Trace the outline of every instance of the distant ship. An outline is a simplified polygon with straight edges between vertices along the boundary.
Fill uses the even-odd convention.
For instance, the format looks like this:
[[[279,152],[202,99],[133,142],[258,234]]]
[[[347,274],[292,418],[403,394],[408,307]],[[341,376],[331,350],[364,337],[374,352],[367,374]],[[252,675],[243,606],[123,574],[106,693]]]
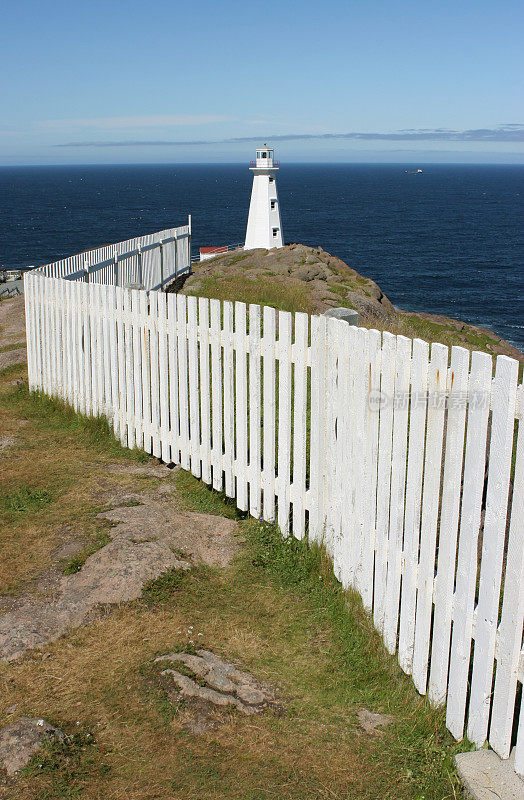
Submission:
[[[407,174],[422,174],[424,170],[420,169],[416,169],[418,170],[405,170],[403,171]]]

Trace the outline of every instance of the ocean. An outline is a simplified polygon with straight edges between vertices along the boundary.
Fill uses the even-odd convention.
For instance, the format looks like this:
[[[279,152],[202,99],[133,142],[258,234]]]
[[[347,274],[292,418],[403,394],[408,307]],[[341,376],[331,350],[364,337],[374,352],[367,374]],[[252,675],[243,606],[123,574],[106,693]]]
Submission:
[[[394,304],[404,309],[439,313],[488,327],[524,351],[524,247],[521,228],[524,217],[524,166],[424,165],[422,175],[404,172],[419,165],[283,164],[277,180],[285,241],[323,247],[378,283]],[[21,267],[46,263],[96,246],[185,223],[188,212],[192,215],[194,251],[200,246],[241,243],[245,234],[252,178],[247,165],[165,165],[29,167],[0,167],[0,266]]]

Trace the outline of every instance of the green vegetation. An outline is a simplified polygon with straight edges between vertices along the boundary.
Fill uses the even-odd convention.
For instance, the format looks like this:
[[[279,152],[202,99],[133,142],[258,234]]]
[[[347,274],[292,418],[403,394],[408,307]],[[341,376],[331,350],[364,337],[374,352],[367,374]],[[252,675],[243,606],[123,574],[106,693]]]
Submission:
[[[189,288],[187,293],[223,300],[244,302],[271,306],[284,311],[313,313],[313,302],[306,287],[291,283],[287,283],[279,278],[260,277],[252,278],[236,274],[226,278],[206,277],[200,279],[198,289]]]
[[[234,500],[228,497],[222,492],[216,491],[208,487],[202,482],[197,480],[188,472],[181,470],[175,474],[175,484],[179,492],[182,504],[187,509],[201,513],[218,515],[233,519],[241,519],[246,517],[246,513],[238,510]]]
[[[23,773],[28,778],[37,778],[41,788],[38,800],[72,800],[81,799],[93,778],[106,776],[111,768],[103,761],[104,748],[97,746],[94,734],[76,731],[63,740],[50,740],[33,758]]]
[[[0,727],[12,721],[14,705],[25,715],[45,718],[72,735],[63,743],[53,742],[37,755],[16,783],[16,800],[152,800],[157,797],[190,800],[457,800],[462,797],[453,763],[453,754],[468,745],[454,743],[446,730],[443,710],[433,710],[384,648],[357,594],[342,589],[322,548],[283,538],[275,525],[249,518],[221,493],[211,490],[187,472],[178,471],[170,478],[147,477],[148,491],[169,480],[176,489],[171,501],[185,510],[224,516],[236,521],[237,555],[226,568],[171,569],[145,585],[141,598],[97,615],[90,624],[69,633],[46,648],[46,659],[36,650],[16,663],[0,663]],[[13,388],[11,381],[22,376],[25,367],[18,366],[0,373],[0,432],[18,440],[10,456],[2,461],[2,507],[0,511],[0,592],[20,591],[58,562],[57,546],[72,537],[86,543],[80,553],[61,566],[68,574],[80,570],[88,554],[108,540],[107,523],[96,518],[116,490],[134,492],[144,489],[146,477],[118,470],[119,465],[149,461],[144,453],[121,448],[105,421],[82,417],[60,402],[29,393],[24,385]],[[155,657],[176,650],[192,653],[203,646],[246,669],[274,687],[279,707],[249,718],[231,710],[214,711],[210,726],[195,734],[187,724],[198,710],[189,702],[174,704],[160,681]],[[385,724],[372,736],[360,727],[357,714],[363,709],[388,716]]]
[[[62,563],[62,570],[63,574],[68,575],[74,574],[80,571],[88,558],[111,541],[110,535],[104,531],[100,531],[94,536],[94,540],[86,547],[70,559]]]
[[[0,512],[11,518],[21,514],[38,512],[46,504],[52,502],[52,493],[46,490],[38,489],[22,485],[15,490],[11,492],[0,493]]]

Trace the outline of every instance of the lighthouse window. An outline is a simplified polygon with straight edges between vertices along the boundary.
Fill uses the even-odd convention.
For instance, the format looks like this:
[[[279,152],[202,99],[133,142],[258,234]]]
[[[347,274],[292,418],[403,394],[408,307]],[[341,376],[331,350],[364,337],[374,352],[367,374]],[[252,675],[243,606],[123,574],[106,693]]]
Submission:
[[[276,200],[271,200],[271,209],[275,209],[276,207]]]
[[[277,237],[279,228],[273,228],[273,237]]]
[[[267,153],[265,152],[264,151],[261,155],[262,158],[267,158]]]
[[[270,176],[269,178],[269,182],[271,183],[274,182],[274,177]]]

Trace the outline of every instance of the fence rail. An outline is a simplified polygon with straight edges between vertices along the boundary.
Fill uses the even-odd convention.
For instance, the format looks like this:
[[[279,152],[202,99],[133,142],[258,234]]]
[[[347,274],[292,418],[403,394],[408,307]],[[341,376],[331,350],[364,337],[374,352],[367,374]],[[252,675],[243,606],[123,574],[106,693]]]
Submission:
[[[236,500],[238,507],[266,520],[277,520],[283,533],[324,542],[341,584],[358,590],[389,650],[435,706],[447,703],[447,727],[458,740],[466,734],[480,748],[487,740],[503,759],[516,743],[516,770],[524,774],[524,712],[519,710],[524,668],[522,645],[524,606],[524,474],[523,387],[518,385],[518,362],[501,355],[494,362],[489,355],[425,342],[349,326],[339,320],[192,297],[56,278],[41,270],[24,276],[30,388],[64,399],[82,413],[107,416],[124,446],[138,446],[168,462],[176,463]]]
[[[34,271],[49,277],[61,277],[69,280],[99,283],[124,287],[130,284],[140,285],[148,291],[160,289],[177,278],[190,271],[191,235],[191,217],[189,217],[187,226],[169,229],[87,251],[52,263],[39,268]]]

